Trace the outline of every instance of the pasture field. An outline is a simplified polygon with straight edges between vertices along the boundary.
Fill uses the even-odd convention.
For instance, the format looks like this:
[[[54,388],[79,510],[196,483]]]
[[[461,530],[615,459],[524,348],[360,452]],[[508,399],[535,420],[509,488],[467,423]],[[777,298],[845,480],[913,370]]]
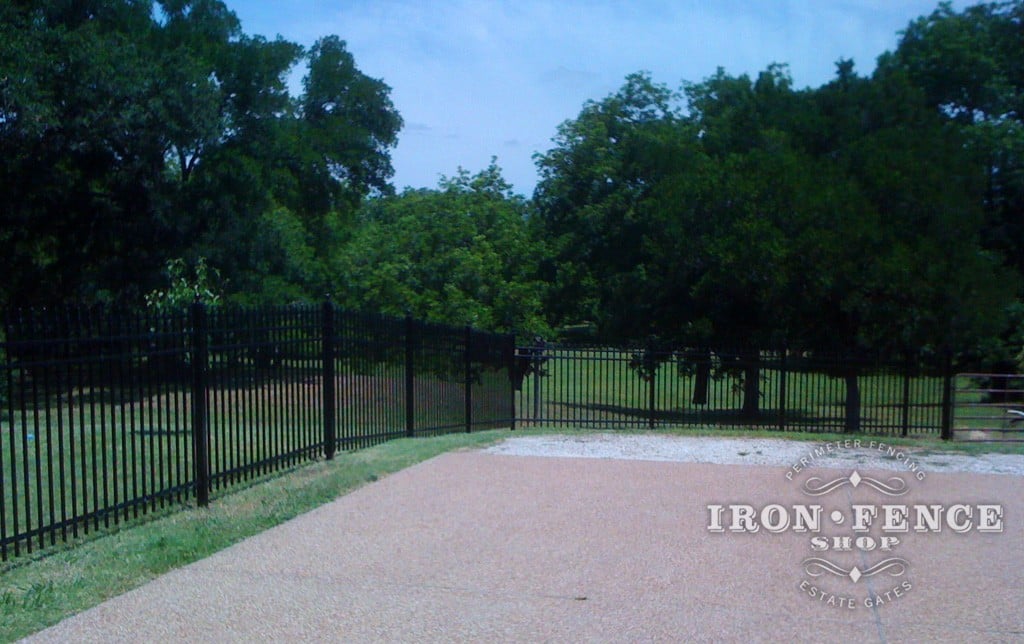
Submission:
[[[744,387],[742,370],[712,370],[703,404],[694,402],[694,391],[698,384],[696,374],[672,361],[661,364],[655,375],[653,386],[629,365],[634,356],[630,352],[595,349],[562,354],[555,350],[544,365],[544,377],[527,376],[517,397],[517,418],[521,421],[599,427],[617,424],[646,425],[652,417],[658,425],[712,425],[769,426],[808,431],[841,431],[845,428],[846,379],[823,371],[780,369],[770,363],[759,371],[758,413],[752,417],[743,413]],[[904,376],[890,368],[867,370],[857,380],[860,392],[861,426],[862,432],[908,436],[939,436],[941,427],[943,377],[933,375]]]

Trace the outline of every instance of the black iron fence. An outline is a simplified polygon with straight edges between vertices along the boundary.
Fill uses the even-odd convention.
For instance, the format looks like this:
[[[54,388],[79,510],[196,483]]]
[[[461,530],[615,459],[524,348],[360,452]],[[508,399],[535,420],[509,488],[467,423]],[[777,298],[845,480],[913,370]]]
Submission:
[[[513,337],[337,309],[324,305],[244,309],[196,306],[177,312],[83,310],[23,311],[6,316],[0,334],[0,560],[37,550],[177,503],[207,503],[210,492],[306,461],[398,438],[526,424],[601,428],[691,425],[759,426],[773,429],[952,438],[978,422],[956,416],[954,364],[941,356],[906,355],[898,359],[801,351],[648,346],[633,348],[583,347],[541,343],[516,348]],[[981,409],[996,403],[983,392],[970,399]],[[995,413],[1017,420],[1000,407]]]
[[[858,432],[903,436],[952,437],[951,364],[940,356],[907,356],[896,360],[878,356],[844,355],[788,350],[730,349],[694,347],[681,349],[584,347],[548,344],[539,344],[517,348],[517,418],[520,423],[585,427],[700,425],[729,425],[815,432]]]
[[[164,314],[141,311],[62,310],[16,312],[4,318],[0,347],[0,560],[37,550],[193,498],[205,505],[212,491],[305,461],[402,437],[513,426],[514,408],[510,376],[515,344],[512,337],[388,317],[347,312],[326,303],[321,306],[238,309],[194,305],[187,311]]]

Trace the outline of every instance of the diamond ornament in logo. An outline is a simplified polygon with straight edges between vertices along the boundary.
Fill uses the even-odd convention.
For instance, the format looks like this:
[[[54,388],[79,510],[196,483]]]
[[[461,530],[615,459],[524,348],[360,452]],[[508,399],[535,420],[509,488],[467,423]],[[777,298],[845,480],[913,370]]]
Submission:
[[[819,477],[812,477],[806,480],[801,488],[804,493],[810,496],[822,496],[848,485],[856,489],[862,483],[889,496],[900,496],[908,492],[908,486],[905,480],[898,476],[890,477],[886,482],[867,476],[863,476],[854,470],[849,476],[839,477],[831,481],[825,482]]]
[[[848,570],[827,559],[819,558],[810,558],[803,561],[805,573],[812,577],[818,577],[826,573],[840,577],[847,577],[857,584],[861,578],[870,577],[886,571],[891,577],[899,577],[906,573],[909,563],[900,557],[890,557],[877,563],[862,571],[856,566]]]

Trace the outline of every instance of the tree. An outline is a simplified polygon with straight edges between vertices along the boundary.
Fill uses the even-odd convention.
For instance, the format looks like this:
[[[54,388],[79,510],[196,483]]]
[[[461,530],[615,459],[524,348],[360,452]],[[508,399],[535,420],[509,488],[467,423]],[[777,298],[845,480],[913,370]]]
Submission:
[[[524,334],[545,332],[541,311],[544,286],[533,277],[538,258],[526,224],[526,201],[513,193],[493,161],[488,168],[473,175],[462,169],[453,177],[442,178],[438,189],[407,190],[396,196],[386,196],[371,200],[361,214],[361,224],[340,257],[338,272],[347,278],[347,290],[338,298],[351,308],[366,308],[394,315],[408,314],[430,321]]]
[[[970,155],[967,159],[982,172],[982,183],[977,199],[983,211],[982,243],[986,249],[998,253],[1005,265],[1020,275],[1024,270],[1024,155],[1024,2],[1014,1],[973,5],[958,13],[947,3],[943,3],[931,14],[912,21],[903,33],[896,51],[880,59],[880,66],[903,74],[924,94],[926,103],[952,128],[961,132]],[[1015,322],[1006,327],[985,353],[994,370],[1013,370],[1020,347],[1020,331]],[[1007,290],[1019,289],[1021,283],[1010,281],[1002,287]],[[1015,311],[1007,309],[1008,320],[1020,320]]]
[[[538,212],[535,220],[540,236],[550,241],[549,256],[541,267],[543,278],[552,285],[544,308],[555,325],[594,322],[605,339],[620,339],[646,334],[652,318],[644,305],[647,282],[642,259],[650,222],[638,208],[660,172],[681,162],[676,159],[677,95],[652,81],[647,74],[632,74],[618,92],[599,102],[588,102],[577,118],[560,125],[553,149],[535,158],[541,178],[533,198]],[[631,306],[624,306],[621,297],[629,300]]]
[[[543,173],[537,199],[546,233],[559,241],[556,269],[572,276],[584,275],[591,290],[563,288],[559,294],[581,314],[587,301],[605,337],[640,340],[653,333],[663,340],[709,346],[728,358],[723,366],[742,371],[745,413],[752,418],[758,414],[760,353],[735,354],[735,346],[762,347],[783,340],[810,350],[848,355],[869,351],[944,350],[977,342],[992,332],[1008,278],[979,245],[980,221],[974,197],[978,183],[957,130],[947,128],[905,76],[884,67],[870,79],[855,75],[851,61],[839,61],[836,81],[818,90],[794,91],[784,66],[772,65],[755,79],[719,72],[702,83],[684,85],[688,106],[685,116],[656,109],[659,93],[634,91],[643,77],[631,78],[617,96],[586,106],[579,119],[562,126],[556,148],[538,160]],[[847,382],[847,425],[854,431],[859,425],[859,390],[854,369],[840,374]],[[633,120],[626,105],[650,118]],[[642,97],[639,109],[623,97]]]
[[[4,4],[0,13],[0,182],[4,187],[5,205],[0,210],[5,299],[23,303],[80,296],[95,300],[111,298],[117,281],[130,282],[135,270],[158,270],[160,259],[152,250],[162,231],[148,217],[159,202],[163,151],[158,118],[147,107],[161,91],[145,49],[149,34],[149,3],[136,2],[98,2]]]
[[[74,3],[43,1],[0,4],[0,182],[4,187],[4,208],[0,208],[0,268],[5,274],[0,303],[29,304],[64,300],[137,302],[160,282],[161,267],[172,257],[194,262],[202,256],[223,275],[229,291],[251,301],[285,293],[295,296],[322,295],[331,259],[363,197],[389,191],[390,156],[401,120],[390,101],[386,84],[362,74],[338,37],[323,38],[307,54],[295,43],[245,35],[236,16],[219,0],[88,0]],[[302,96],[291,97],[286,82],[289,72],[305,59],[310,65]],[[297,256],[266,261],[283,253]]]
[[[308,140],[339,187],[360,198],[368,193],[389,194],[393,192],[389,180],[393,173],[388,152],[396,143],[402,123],[389,98],[390,88],[381,81],[366,76],[359,71],[344,42],[334,35],[318,40],[311,50],[309,72],[304,81],[304,93],[301,99],[303,122],[308,128]]]
[[[929,16],[913,20],[904,31],[896,51],[881,60],[883,66],[905,73],[910,81],[922,89],[928,104],[952,124],[962,129],[976,161],[985,169],[983,203],[988,220],[984,240],[988,247],[1002,252],[1008,265],[1024,270],[1024,257],[1020,252],[1024,239],[1024,29],[1024,1],[972,5],[959,14],[945,1]]]

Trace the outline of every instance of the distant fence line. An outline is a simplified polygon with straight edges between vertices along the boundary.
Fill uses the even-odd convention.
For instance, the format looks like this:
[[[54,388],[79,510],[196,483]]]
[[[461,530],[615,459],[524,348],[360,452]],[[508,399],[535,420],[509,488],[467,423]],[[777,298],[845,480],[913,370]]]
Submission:
[[[510,370],[514,353],[514,337],[391,317],[342,311],[331,304],[248,309],[196,305],[176,313],[74,309],[13,312],[5,317],[0,347],[0,560],[31,552],[191,498],[205,506],[211,491],[312,459],[333,457],[336,451],[366,447],[389,439],[513,426],[514,410]]]
[[[952,361],[941,356],[906,356],[896,359],[877,355],[816,352],[782,349],[689,347],[680,349],[640,348],[627,349],[539,343],[517,348],[517,419],[520,424],[557,425],[581,427],[723,425],[815,432],[861,432],[908,437],[953,437],[952,380],[954,376]]]

